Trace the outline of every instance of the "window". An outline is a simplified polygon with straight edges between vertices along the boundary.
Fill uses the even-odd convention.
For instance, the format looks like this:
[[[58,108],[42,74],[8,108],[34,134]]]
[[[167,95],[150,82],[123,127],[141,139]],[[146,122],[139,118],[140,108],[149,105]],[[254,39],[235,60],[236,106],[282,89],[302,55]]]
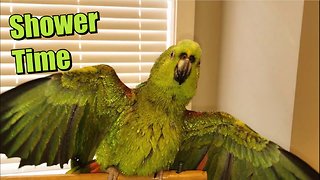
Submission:
[[[152,66],[157,57],[168,47],[173,43],[173,24],[174,0],[76,0],[54,0],[50,1],[36,0],[1,0],[1,60],[0,64],[1,72],[1,92],[6,91],[20,84],[36,78],[47,76],[50,73],[44,73],[16,75],[14,58],[10,54],[10,49],[27,48],[32,48],[36,51],[43,50],[52,50],[56,51],[63,48],[69,50],[72,56],[72,69],[99,64],[107,64],[114,67],[120,78],[124,82],[130,87],[133,87],[147,79]],[[100,21],[98,21],[98,34],[92,34],[68,36],[36,39],[26,39],[19,41],[13,40],[8,33],[11,28],[7,22],[11,14],[18,14],[31,13],[33,16],[40,17],[44,15],[56,15],[81,12],[85,13],[99,10],[100,16]],[[17,170],[19,158],[8,159],[1,153],[1,175],[17,174],[16,173],[24,174],[35,173],[34,171],[45,171],[44,174],[62,173],[67,170],[58,170],[59,166],[49,167],[42,165],[35,168],[28,166]]]
[[[3,0],[1,6],[1,93],[29,80],[49,75],[44,73],[20,75],[16,75],[14,59],[10,54],[10,49],[25,48],[32,47],[35,51],[40,50],[58,50],[64,48],[70,51],[72,55],[73,68],[76,68],[104,63],[114,67],[119,76],[128,86],[133,87],[148,78],[150,70],[154,61],[159,55],[164,50],[172,43],[172,0],[154,0],[150,1],[146,0],[110,0],[106,1],[102,0],[59,0],[47,1],[44,5],[42,0]],[[27,39],[19,41],[13,40],[9,35],[10,28],[8,24],[8,19],[11,14],[19,14],[30,13],[34,16],[53,15],[82,12],[85,13],[92,11],[100,11],[100,21],[98,21],[98,34],[92,34],[68,36],[36,39]]]

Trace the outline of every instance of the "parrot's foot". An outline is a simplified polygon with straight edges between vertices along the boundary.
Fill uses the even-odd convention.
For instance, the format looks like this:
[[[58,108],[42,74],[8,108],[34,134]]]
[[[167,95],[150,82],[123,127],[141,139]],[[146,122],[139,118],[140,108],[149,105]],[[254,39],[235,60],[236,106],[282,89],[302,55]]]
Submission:
[[[108,173],[108,180],[117,180],[120,173],[115,167],[112,166],[106,169],[108,170],[104,171]]]
[[[159,171],[161,172],[155,173],[154,178],[155,179],[163,180],[163,176],[164,172],[163,170]]]

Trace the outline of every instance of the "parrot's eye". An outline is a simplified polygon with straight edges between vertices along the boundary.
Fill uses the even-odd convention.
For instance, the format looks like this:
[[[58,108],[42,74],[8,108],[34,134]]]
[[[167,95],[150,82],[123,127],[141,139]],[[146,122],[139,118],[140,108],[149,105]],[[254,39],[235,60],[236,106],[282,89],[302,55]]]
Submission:
[[[189,59],[191,63],[195,62],[195,58],[192,54],[189,58]]]
[[[174,56],[174,51],[172,51],[170,55],[171,58],[175,57]]]

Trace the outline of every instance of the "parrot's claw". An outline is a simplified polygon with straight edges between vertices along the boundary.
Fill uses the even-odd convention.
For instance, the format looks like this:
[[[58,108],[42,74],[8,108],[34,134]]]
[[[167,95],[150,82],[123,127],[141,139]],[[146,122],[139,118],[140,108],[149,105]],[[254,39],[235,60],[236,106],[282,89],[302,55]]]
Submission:
[[[164,172],[163,170],[159,171],[161,172],[155,173],[154,178],[155,179],[163,180],[163,176]]]
[[[106,172],[108,173],[108,180],[117,180],[120,173],[115,167],[111,166],[112,167],[107,168]]]

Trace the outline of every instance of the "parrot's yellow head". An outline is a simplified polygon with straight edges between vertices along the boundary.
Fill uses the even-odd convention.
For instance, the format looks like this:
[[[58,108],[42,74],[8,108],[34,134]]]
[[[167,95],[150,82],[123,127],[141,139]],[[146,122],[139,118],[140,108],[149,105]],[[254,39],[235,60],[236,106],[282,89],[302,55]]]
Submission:
[[[151,74],[149,79],[152,83],[160,88],[166,89],[166,93],[174,94],[182,98],[186,98],[191,99],[195,93],[199,76],[200,66],[201,49],[198,43],[191,40],[183,40],[176,44],[172,46],[165,51],[161,55],[155,63],[151,71]]]

